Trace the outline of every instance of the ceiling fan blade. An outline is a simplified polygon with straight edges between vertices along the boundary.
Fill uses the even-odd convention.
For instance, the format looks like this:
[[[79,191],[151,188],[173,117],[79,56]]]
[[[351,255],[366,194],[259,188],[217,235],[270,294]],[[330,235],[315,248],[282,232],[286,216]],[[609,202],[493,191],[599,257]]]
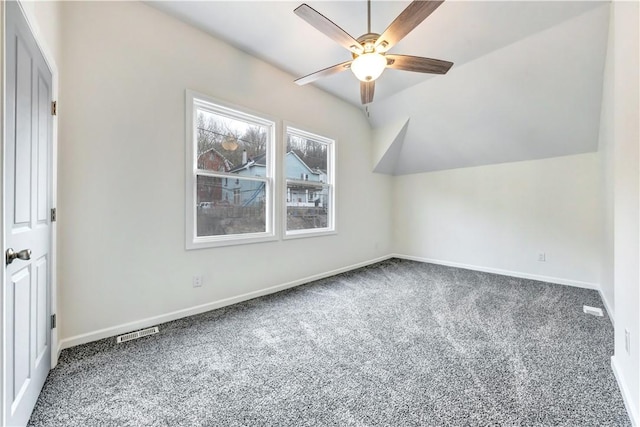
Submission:
[[[294,10],[294,13],[321,32],[326,35],[351,52],[359,54],[363,51],[361,44],[344,30],[320,13],[306,4],[302,4]]]
[[[347,62],[340,63],[313,73],[295,80],[295,83],[301,86],[312,82],[316,80],[321,78],[330,76],[349,69],[351,65],[352,61],[345,61]]]
[[[375,81],[364,82],[360,82],[361,97],[361,101],[363,105],[371,103],[373,100],[375,88]]]
[[[423,21],[445,1],[443,0],[414,0],[388,27],[376,41],[376,46],[378,51],[387,51],[396,44]]]
[[[453,64],[452,62],[428,58],[404,55],[388,54],[384,56],[387,58],[387,67],[389,68],[423,73],[440,74],[446,74]]]

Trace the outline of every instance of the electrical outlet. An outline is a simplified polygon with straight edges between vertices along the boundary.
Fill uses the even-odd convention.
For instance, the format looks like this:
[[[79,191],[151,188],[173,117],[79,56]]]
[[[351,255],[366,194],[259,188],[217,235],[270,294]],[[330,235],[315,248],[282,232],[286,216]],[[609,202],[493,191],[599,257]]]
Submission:
[[[193,279],[192,284],[194,288],[201,287],[202,287],[203,283],[203,276],[199,275],[195,275],[197,276],[193,276]]]
[[[546,254],[544,252],[540,252],[538,255],[538,261],[542,262],[546,262]]]
[[[630,333],[627,328],[626,330],[625,328],[625,349],[628,355],[629,353],[630,355]]]

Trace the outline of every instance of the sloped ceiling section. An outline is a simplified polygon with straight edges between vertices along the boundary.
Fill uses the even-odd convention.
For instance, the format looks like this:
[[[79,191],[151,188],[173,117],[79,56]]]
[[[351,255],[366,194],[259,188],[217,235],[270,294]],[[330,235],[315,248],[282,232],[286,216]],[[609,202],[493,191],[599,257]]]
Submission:
[[[373,137],[373,147],[372,151],[373,157],[373,169],[375,173],[390,174],[394,174],[399,156],[402,150],[402,147],[410,119],[406,119],[402,119],[396,123],[391,123],[381,128],[374,130]]]
[[[375,129],[382,128],[404,117],[411,117],[411,125],[407,130],[394,170],[386,173],[398,175],[584,153],[597,150],[603,74],[608,24],[609,5],[600,5],[568,20],[466,63],[456,66],[445,76],[434,77],[369,106],[370,119]]]
[[[437,76],[387,69],[377,81],[374,102],[368,106],[369,119],[376,135],[388,134],[388,141],[374,140],[374,171],[390,174],[405,174],[582,153],[596,150],[603,74],[608,26],[609,2],[591,1],[468,1],[446,0],[436,11],[390,51],[397,53],[449,60],[455,63],[447,75]],[[156,1],[148,3],[290,73],[293,79],[351,58],[348,52],[295,15],[292,10],[304,1]],[[303,0],[356,37],[366,32],[366,1],[337,1]],[[359,84],[350,71],[312,83],[360,109]],[[372,31],[381,32],[411,2],[372,0]],[[379,151],[382,146],[391,151],[387,155]],[[399,134],[407,119],[411,123]]]

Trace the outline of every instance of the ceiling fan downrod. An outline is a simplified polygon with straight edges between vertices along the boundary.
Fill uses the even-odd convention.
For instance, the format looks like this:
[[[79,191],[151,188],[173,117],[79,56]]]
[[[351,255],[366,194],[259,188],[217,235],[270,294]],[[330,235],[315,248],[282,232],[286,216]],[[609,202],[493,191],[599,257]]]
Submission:
[[[367,14],[368,18],[367,33],[371,33],[371,0],[367,0]]]

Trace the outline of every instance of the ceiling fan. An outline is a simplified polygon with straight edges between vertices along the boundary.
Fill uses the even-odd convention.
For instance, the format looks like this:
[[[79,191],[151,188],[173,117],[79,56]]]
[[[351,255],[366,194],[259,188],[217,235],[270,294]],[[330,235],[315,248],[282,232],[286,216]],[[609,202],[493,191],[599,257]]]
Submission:
[[[367,104],[373,101],[375,81],[386,68],[433,74],[446,74],[453,64],[452,62],[415,56],[387,54],[389,50],[417,26],[442,4],[444,0],[415,0],[401,12],[382,34],[371,33],[371,0],[367,1],[367,33],[355,39],[340,27],[320,13],[306,4],[302,4],[294,10],[295,14],[351,52],[352,60],[340,63],[313,73],[295,80],[298,85],[303,85],[328,76],[350,69],[360,81],[361,100],[362,104]]]

